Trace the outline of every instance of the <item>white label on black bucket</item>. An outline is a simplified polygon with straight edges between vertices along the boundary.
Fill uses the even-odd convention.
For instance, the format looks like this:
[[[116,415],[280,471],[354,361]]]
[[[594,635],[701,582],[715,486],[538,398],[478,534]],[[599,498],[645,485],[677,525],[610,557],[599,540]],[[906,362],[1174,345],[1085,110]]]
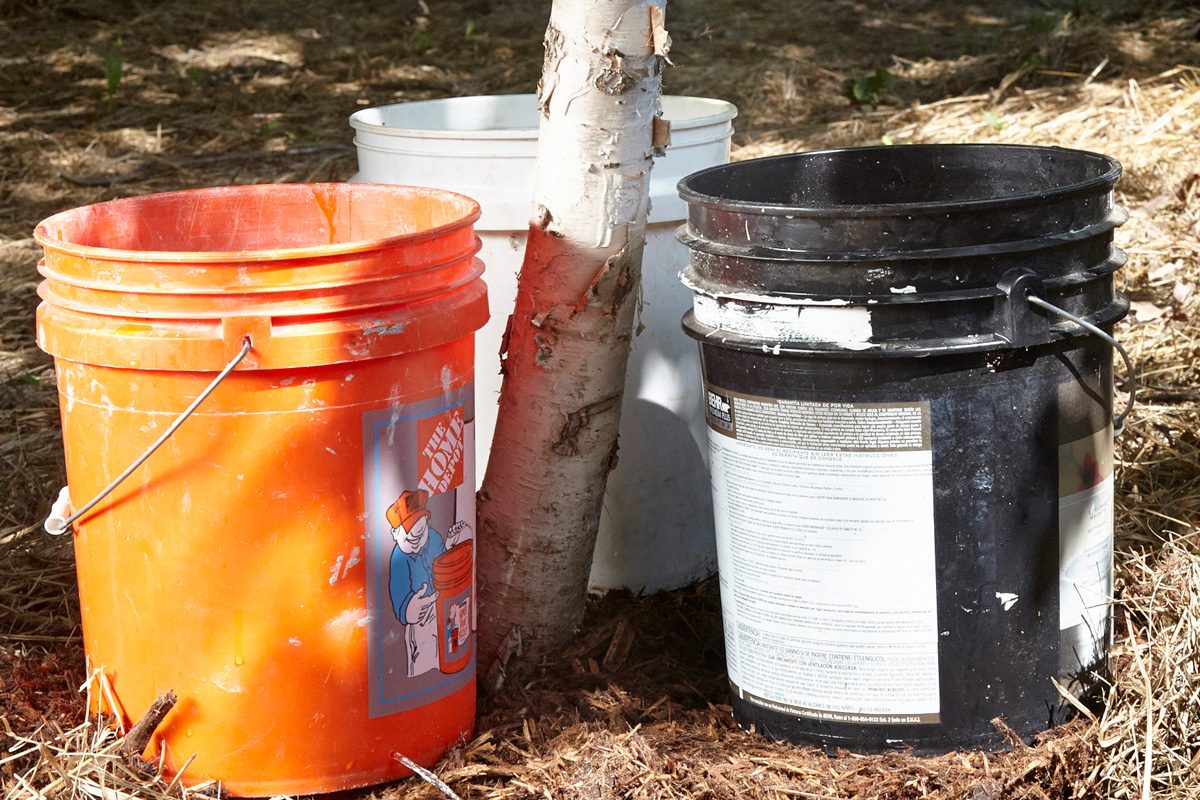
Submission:
[[[1112,595],[1113,479],[1112,428],[1107,427],[1097,433],[1060,445],[1059,453],[1060,628],[1062,632],[1063,666],[1065,676],[1094,666],[1103,656],[1108,635],[1109,609]]]
[[[722,607],[730,680],[741,699],[792,715],[851,724],[916,724],[940,721],[932,460],[928,403],[827,403],[751,397],[710,386],[707,398]]]

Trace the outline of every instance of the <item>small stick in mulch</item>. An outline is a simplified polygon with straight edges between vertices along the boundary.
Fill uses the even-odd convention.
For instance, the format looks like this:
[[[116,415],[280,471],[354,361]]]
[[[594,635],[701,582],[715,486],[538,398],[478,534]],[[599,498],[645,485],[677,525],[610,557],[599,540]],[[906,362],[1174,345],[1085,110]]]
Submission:
[[[1015,731],[1010,727],[1002,717],[997,716],[991,720],[991,723],[996,730],[1004,736],[1010,746],[1017,751],[1030,749],[1028,743]]]
[[[451,800],[461,800],[461,798],[445,783],[431,771],[420,766],[402,754],[397,753],[393,757],[402,763],[407,767],[418,777],[439,791],[445,796]]]
[[[151,738],[166,716],[179,700],[174,691],[168,690],[157,697],[139,721],[133,726],[125,737],[120,748],[120,754],[128,761],[139,761],[142,753],[150,743]]]

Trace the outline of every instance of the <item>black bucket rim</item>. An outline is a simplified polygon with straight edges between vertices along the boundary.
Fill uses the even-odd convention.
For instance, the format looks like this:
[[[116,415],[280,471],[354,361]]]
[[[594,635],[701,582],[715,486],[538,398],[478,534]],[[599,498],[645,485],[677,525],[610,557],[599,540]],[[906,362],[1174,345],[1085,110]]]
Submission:
[[[932,143],[855,147],[793,152],[732,162],[711,167],[691,173],[680,180],[676,188],[681,198],[690,206],[696,205],[731,212],[755,215],[785,215],[811,217],[882,217],[903,214],[961,213],[996,208],[1014,208],[1043,203],[1050,199],[1063,199],[1100,190],[1110,190],[1124,173],[1120,162],[1106,154],[1074,148],[1043,145],[976,143]],[[692,189],[690,183],[708,175],[750,164],[844,154],[895,153],[898,149],[935,151],[976,149],[983,150],[1013,150],[1031,152],[1051,152],[1073,155],[1105,163],[1109,166],[1102,174],[1086,180],[1037,192],[999,197],[893,203],[811,206],[763,203],[718,197]]]
[[[1129,214],[1124,208],[1114,207],[1104,220],[1078,229],[1020,240],[924,249],[884,251],[876,250],[845,251],[786,249],[759,245],[744,246],[721,241],[713,241],[693,231],[692,226],[683,223],[675,230],[674,239],[695,252],[701,252],[715,256],[801,264],[853,263],[866,261],[879,262],[910,262],[916,260],[945,260],[988,257],[993,255],[1028,253],[1070,245],[1114,230],[1129,220]]]

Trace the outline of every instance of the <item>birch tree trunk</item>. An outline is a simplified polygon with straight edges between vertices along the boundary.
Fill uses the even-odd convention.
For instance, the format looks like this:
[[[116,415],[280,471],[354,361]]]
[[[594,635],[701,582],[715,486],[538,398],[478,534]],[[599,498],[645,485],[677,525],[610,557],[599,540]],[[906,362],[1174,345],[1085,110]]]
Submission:
[[[509,323],[498,421],[478,504],[479,658],[486,689],[499,688],[510,657],[536,658],[563,647],[581,621],[607,474],[615,466],[621,397],[639,285],[653,150],[667,134],[660,114],[661,66],[670,43],[663,25],[664,0],[554,0],[546,36],[544,73],[537,89],[541,116],[534,212],[519,281],[517,304]]]

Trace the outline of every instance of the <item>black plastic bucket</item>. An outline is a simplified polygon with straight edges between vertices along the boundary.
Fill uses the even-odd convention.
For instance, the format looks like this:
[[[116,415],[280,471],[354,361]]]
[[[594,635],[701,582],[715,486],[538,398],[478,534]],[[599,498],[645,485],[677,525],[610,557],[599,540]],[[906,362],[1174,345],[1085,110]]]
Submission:
[[[709,429],[723,615],[734,716],[772,738],[870,750],[912,746],[919,752],[1004,745],[996,716],[1025,738],[1060,721],[1070,713],[1052,678],[1086,701],[1098,694],[1109,651],[1112,541],[1112,325],[1126,314],[1129,303],[1113,289],[1113,275],[1126,259],[1112,239],[1126,215],[1112,203],[1120,164],[1100,154],[1055,148],[981,145],[930,145],[812,152],[741,162],[694,173],[678,184],[690,212],[677,237],[692,250],[683,278],[696,302],[682,324],[701,346]]]

